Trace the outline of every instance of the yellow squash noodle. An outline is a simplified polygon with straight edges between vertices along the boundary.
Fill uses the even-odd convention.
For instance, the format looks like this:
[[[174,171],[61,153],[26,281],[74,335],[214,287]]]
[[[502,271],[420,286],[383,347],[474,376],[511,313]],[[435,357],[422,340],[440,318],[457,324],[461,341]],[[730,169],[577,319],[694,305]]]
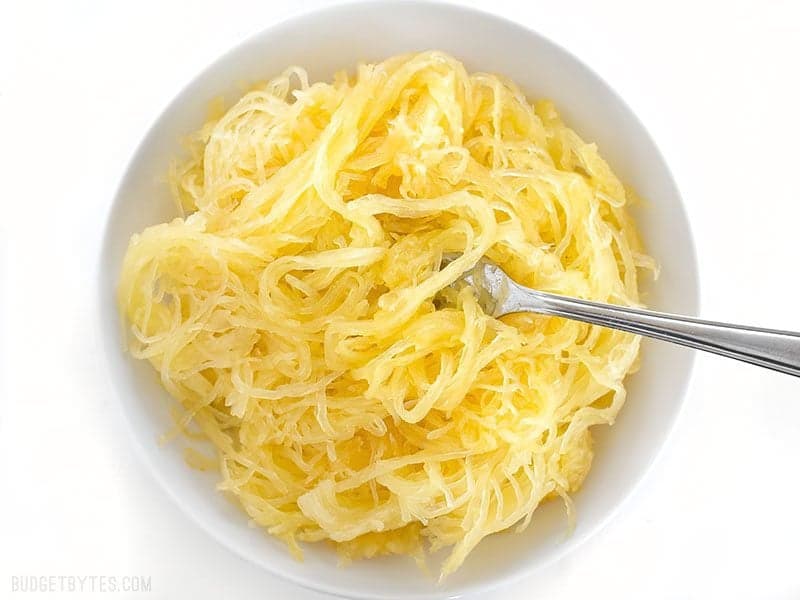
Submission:
[[[570,494],[579,488],[592,461],[590,426],[612,423],[625,399],[624,377],[635,368],[639,344],[636,336],[561,319],[524,314],[495,319],[484,313],[471,290],[451,285],[485,255],[521,283],[546,291],[621,304],[638,304],[637,268],[653,266],[641,250],[626,207],[631,197],[592,145],[564,125],[551,102],[530,103],[511,81],[487,73],[468,74],[461,63],[441,52],[424,52],[359,66],[355,75],[338,74],[331,83],[311,83],[299,67],[251,90],[190,137],[190,157],[172,168],[172,190],[185,216],[133,235],[124,261],[119,292],[120,307],[130,326],[130,352],[154,365],[165,388],[183,405],[182,431],[195,427],[216,449],[222,489],[235,497],[254,523],[285,541],[298,556],[301,541],[334,541],[345,559],[393,553],[421,558],[425,549],[451,548],[441,576],[454,571],[484,536],[518,525],[524,527],[542,500],[561,496],[571,514]]]

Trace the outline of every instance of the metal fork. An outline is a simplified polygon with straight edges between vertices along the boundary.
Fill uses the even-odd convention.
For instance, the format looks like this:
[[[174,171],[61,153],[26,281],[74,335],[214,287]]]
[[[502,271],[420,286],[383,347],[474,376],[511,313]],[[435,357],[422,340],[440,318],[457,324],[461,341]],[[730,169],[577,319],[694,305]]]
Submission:
[[[671,342],[692,348],[706,351],[795,376],[800,376],[800,333],[724,323],[567,297],[539,291],[522,286],[509,277],[499,266],[487,259],[482,259],[469,271],[465,272],[457,282],[462,281],[476,290],[479,303],[487,314],[497,317],[512,313],[527,312],[563,317]]]

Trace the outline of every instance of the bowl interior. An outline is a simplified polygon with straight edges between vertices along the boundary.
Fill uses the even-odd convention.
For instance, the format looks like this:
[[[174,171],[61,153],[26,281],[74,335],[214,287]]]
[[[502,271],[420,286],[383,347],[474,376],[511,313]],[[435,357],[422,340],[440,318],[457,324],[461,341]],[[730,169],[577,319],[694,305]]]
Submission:
[[[156,437],[170,428],[169,397],[159,385],[150,366],[123,354],[115,298],[118,273],[130,235],[145,227],[177,216],[164,179],[169,160],[181,152],[179,140],[204,122],[209,101],[222,95],[230,102],[241,94],[241,83],[263,80],[296,63],[307,68],[312,80],[329,79],[334,72],[366,60],[378,61],[396,53],[438,48],[463,60],[468,69],[501,73],[515,80],[531,98],[549,97],[584,139],[595,141],[616,172],[646,200],[635,212],[647,249],[662,264],[662,277],[650,287],[646,302],[659,309],[690,314],[697,312],[697,275],[689,228],[678,192],[661,155],[638,120],[602,80],[558,46],[514,23],[457,6],[409,2],[375,2],[334,7],[298,17],[261,33],[225,55],[193,80],[158,119],[134,156],[111,210],[101,264],[101,319],[111,373],[123,411],[142,454],[161,485],[201,526],[237,553],[276,574],[314,588],[351,597],[378,598],[456,596],[518,577],[557,558],[596,530],[633,489],[661,448],[680,408],[692,365],[692,353],[669,345],[644,342],[642,368],[630,381],[628,402],[613,428],[595,428],[597,456],[583,489],[576,495],[577,527],[568,537],[562,507],[554,502],[541,507],[526,532],[495,535],[482,542],[459,571],[440,586],[419,572],[410,559],[390,558],[358,562],[346,568],[338,567],[335,552],[323,545],[306,546],[304,563],[293,561],[283,544],[249,526],[241,510],[214,490],[216,475],[192,471],[183,462],[181,440],[161,448]]]

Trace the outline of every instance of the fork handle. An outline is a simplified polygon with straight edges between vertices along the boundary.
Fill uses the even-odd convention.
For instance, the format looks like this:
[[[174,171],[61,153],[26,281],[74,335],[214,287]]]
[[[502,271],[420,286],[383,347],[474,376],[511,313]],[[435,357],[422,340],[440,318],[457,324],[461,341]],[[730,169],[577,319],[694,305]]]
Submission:
[[[795,376],[800,376],[800,333],[723,323],[629,307],[611,305],[536,291],[514,284],[503,304],[503,313],[528,311],[547,315],[563,317],[671,342],[735,359]]]

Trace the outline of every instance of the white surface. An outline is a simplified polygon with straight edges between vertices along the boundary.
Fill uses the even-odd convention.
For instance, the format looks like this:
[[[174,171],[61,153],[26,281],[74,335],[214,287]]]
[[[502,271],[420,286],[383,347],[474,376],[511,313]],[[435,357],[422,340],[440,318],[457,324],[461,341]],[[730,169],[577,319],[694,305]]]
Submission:
[[[675,247],[674,239],[690,239],[688,223],[668,168],[639,122],[601,80],[561,49],[513,23],[467,9],[426,3],[389,1],[343,6],[314,12],[264,32],[229,53],[204,71],[171,103],[137,151],[115,199],[103,254],[100,312],[110,375],[140,449],[159,482],[188,514],[225,545],[269,571],[309,587],[345,596],[373,599],[452,597],[486,590],[521,578],[563,556],[603,525],[641,479],[661,449],[676,420],[691,372],[692,354],[667,344],[645,343],[641,370],[627,384],[631,401],[612,429],[598,428],[594,434],[596,456],[592,472],[573,501],[579,518],[574,532],[565,539],[566,521],[562,505],[550,502],[538,509],[531,525],[523,534],[494,536],[481,542],[457,572],[438,587],[407,557],[389,557],[339,568],[337,555],[329,546],[307,545],[303,564],[292,559],[284,544],[247,525],[244,514],[214,490],[218,473],[199,473],[187,468],[183,459],[183,439],[162,448],[156,436],[174,426],[169,413],[170,397],[156,381],[151,366],[122,353],[121,327],[115,297],[120,267],[132,233],[179,216],[163,176],[166,163],[182,150],[178,140],[204,123],[209,101],[222,95],[237,97],[241,92],[237,83],[262,79],[295,63],[308,66],[310,80],[330,80],[341,67],[434,46],[458,56],[471,69],[505,74],[534,96],[552,98],[570,124],[598,143],[618,174],[648,200],[635,216],[650,252],[661,260],[662,276],[646,296],[653,307],[691,315],[697,311],[697,266],[690,244]],[[431,569],[436,573],[447,552],[430,559]],[[384,20],[393,23],[392,29],[376,29],[373,24]]]
[[[191,77],[225,50],[306,2],[230,2],[224,14],[219,3],[97,2],[4,4],[0,9],[0,148],[3,184],[0,202],[0,596],[8,595],[10,575],[139,574],[152,576],[152,598],[323,598],[285,583],[240,560],[201,532],[167,501],[140,464],[117,417],[93,329],[95,266],[103,222],[121,173],[145,129]],[[796,182],[800,95],[796,58],[800,52],[800,9],[794,0],[766,1],[645,3],[619,0],[530,4],[493,0],[491,9],[534,28],[574,52],[617,89],[652,132],[680,184],[697,240],[704,316],[799,329],[797,268],[800,207]],[[700,356],[685,412],[665,454],[634,497],[608,527],[567,558],[490,598],[800,598],[800,513],[800,381],[715,357]]]

